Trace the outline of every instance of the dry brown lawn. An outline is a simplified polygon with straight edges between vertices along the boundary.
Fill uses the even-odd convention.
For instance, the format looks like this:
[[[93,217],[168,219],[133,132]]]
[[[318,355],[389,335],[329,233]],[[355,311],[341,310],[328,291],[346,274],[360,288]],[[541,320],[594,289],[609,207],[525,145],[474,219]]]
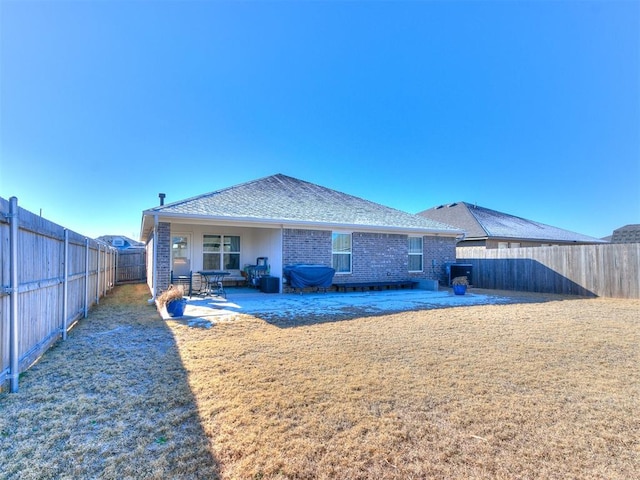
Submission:
[[[640,301],[528,296],[525,303],[436,309],[332,321],[301,321],[298,327],[247,316],[209,329],[193,328],[180,321],[162,321],[145,300],[149,297],[143,286],[121,286],[22,378],[20,393],[0,396],[0,478],[207,478],[238,479],[362,479],[493,478],[624,479],[637,478],[640,467]]]

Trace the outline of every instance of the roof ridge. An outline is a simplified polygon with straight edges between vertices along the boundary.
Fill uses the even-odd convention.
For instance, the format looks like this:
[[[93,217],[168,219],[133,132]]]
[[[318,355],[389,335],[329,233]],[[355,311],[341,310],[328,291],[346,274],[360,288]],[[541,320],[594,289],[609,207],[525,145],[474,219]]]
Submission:
[[[467,202],[461,201],[463,202],[458,202],[458,203],[463,205],[465,208],[468,214],[471,215],[475,222],[486,235],[489,236],[491,235],[489,231],[488,231],[475,213],[474,210],[478,210],[478,206],[476,202],[471,209],[470,206]],[[479,207],[482,208],[484,207]]]

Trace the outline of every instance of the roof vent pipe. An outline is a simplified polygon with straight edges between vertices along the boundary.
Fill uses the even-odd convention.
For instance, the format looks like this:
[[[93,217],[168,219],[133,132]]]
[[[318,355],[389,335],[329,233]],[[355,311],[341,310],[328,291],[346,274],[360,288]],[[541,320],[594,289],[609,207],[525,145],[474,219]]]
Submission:
[[[165,205],[164,204],[164,200],[166,196],[164,193],[159,193],[160,205],[161,206]]]

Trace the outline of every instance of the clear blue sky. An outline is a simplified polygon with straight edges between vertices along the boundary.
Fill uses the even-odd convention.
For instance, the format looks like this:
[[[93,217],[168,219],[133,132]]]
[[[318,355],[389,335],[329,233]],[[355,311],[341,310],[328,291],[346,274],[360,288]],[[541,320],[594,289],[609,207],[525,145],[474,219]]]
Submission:
[[[640,1],[305,2],[135,1],[0,1],[0,197],[17,196],[21,206],[85,235],[120,234],[138,238],[142,211],[158,204],[159,191],[171,202],[280,172],[413,213],[444,203],[465,201],[599,238],[626,224],[640,222]]]

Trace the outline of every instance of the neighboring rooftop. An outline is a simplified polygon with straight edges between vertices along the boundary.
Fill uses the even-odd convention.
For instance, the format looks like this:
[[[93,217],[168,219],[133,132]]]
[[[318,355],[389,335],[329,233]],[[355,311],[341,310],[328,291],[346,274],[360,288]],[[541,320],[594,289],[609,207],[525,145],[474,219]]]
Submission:
[[[203,218],[224,221],[309,226],[345,226],[405,230],[413,230],[417,232],[430,232],[451,235],[462,234],[459,230],[446,224],[381,205],[367,200],[281,174],[277,174],[206,194],[156,207],[143,212],[144,216],[156,214],[169,217]]]
[[[630,224],[619,228],[614,231],[611,237],[611,243],[640,243],[640,224]]]
[[[137,241],[125,236],[121,235],[103,235],[96,239],[117,248],[123,249],[128,248],[143,248],[145,247],[144,243]]]
[[[519,217],[464,202],[459,202],[439,206],[417,213],[419,215],[457,227],[467,232],[465,240],[493,238],[527,240],[549,242],[604,243],[600,239],[562,229]]]

